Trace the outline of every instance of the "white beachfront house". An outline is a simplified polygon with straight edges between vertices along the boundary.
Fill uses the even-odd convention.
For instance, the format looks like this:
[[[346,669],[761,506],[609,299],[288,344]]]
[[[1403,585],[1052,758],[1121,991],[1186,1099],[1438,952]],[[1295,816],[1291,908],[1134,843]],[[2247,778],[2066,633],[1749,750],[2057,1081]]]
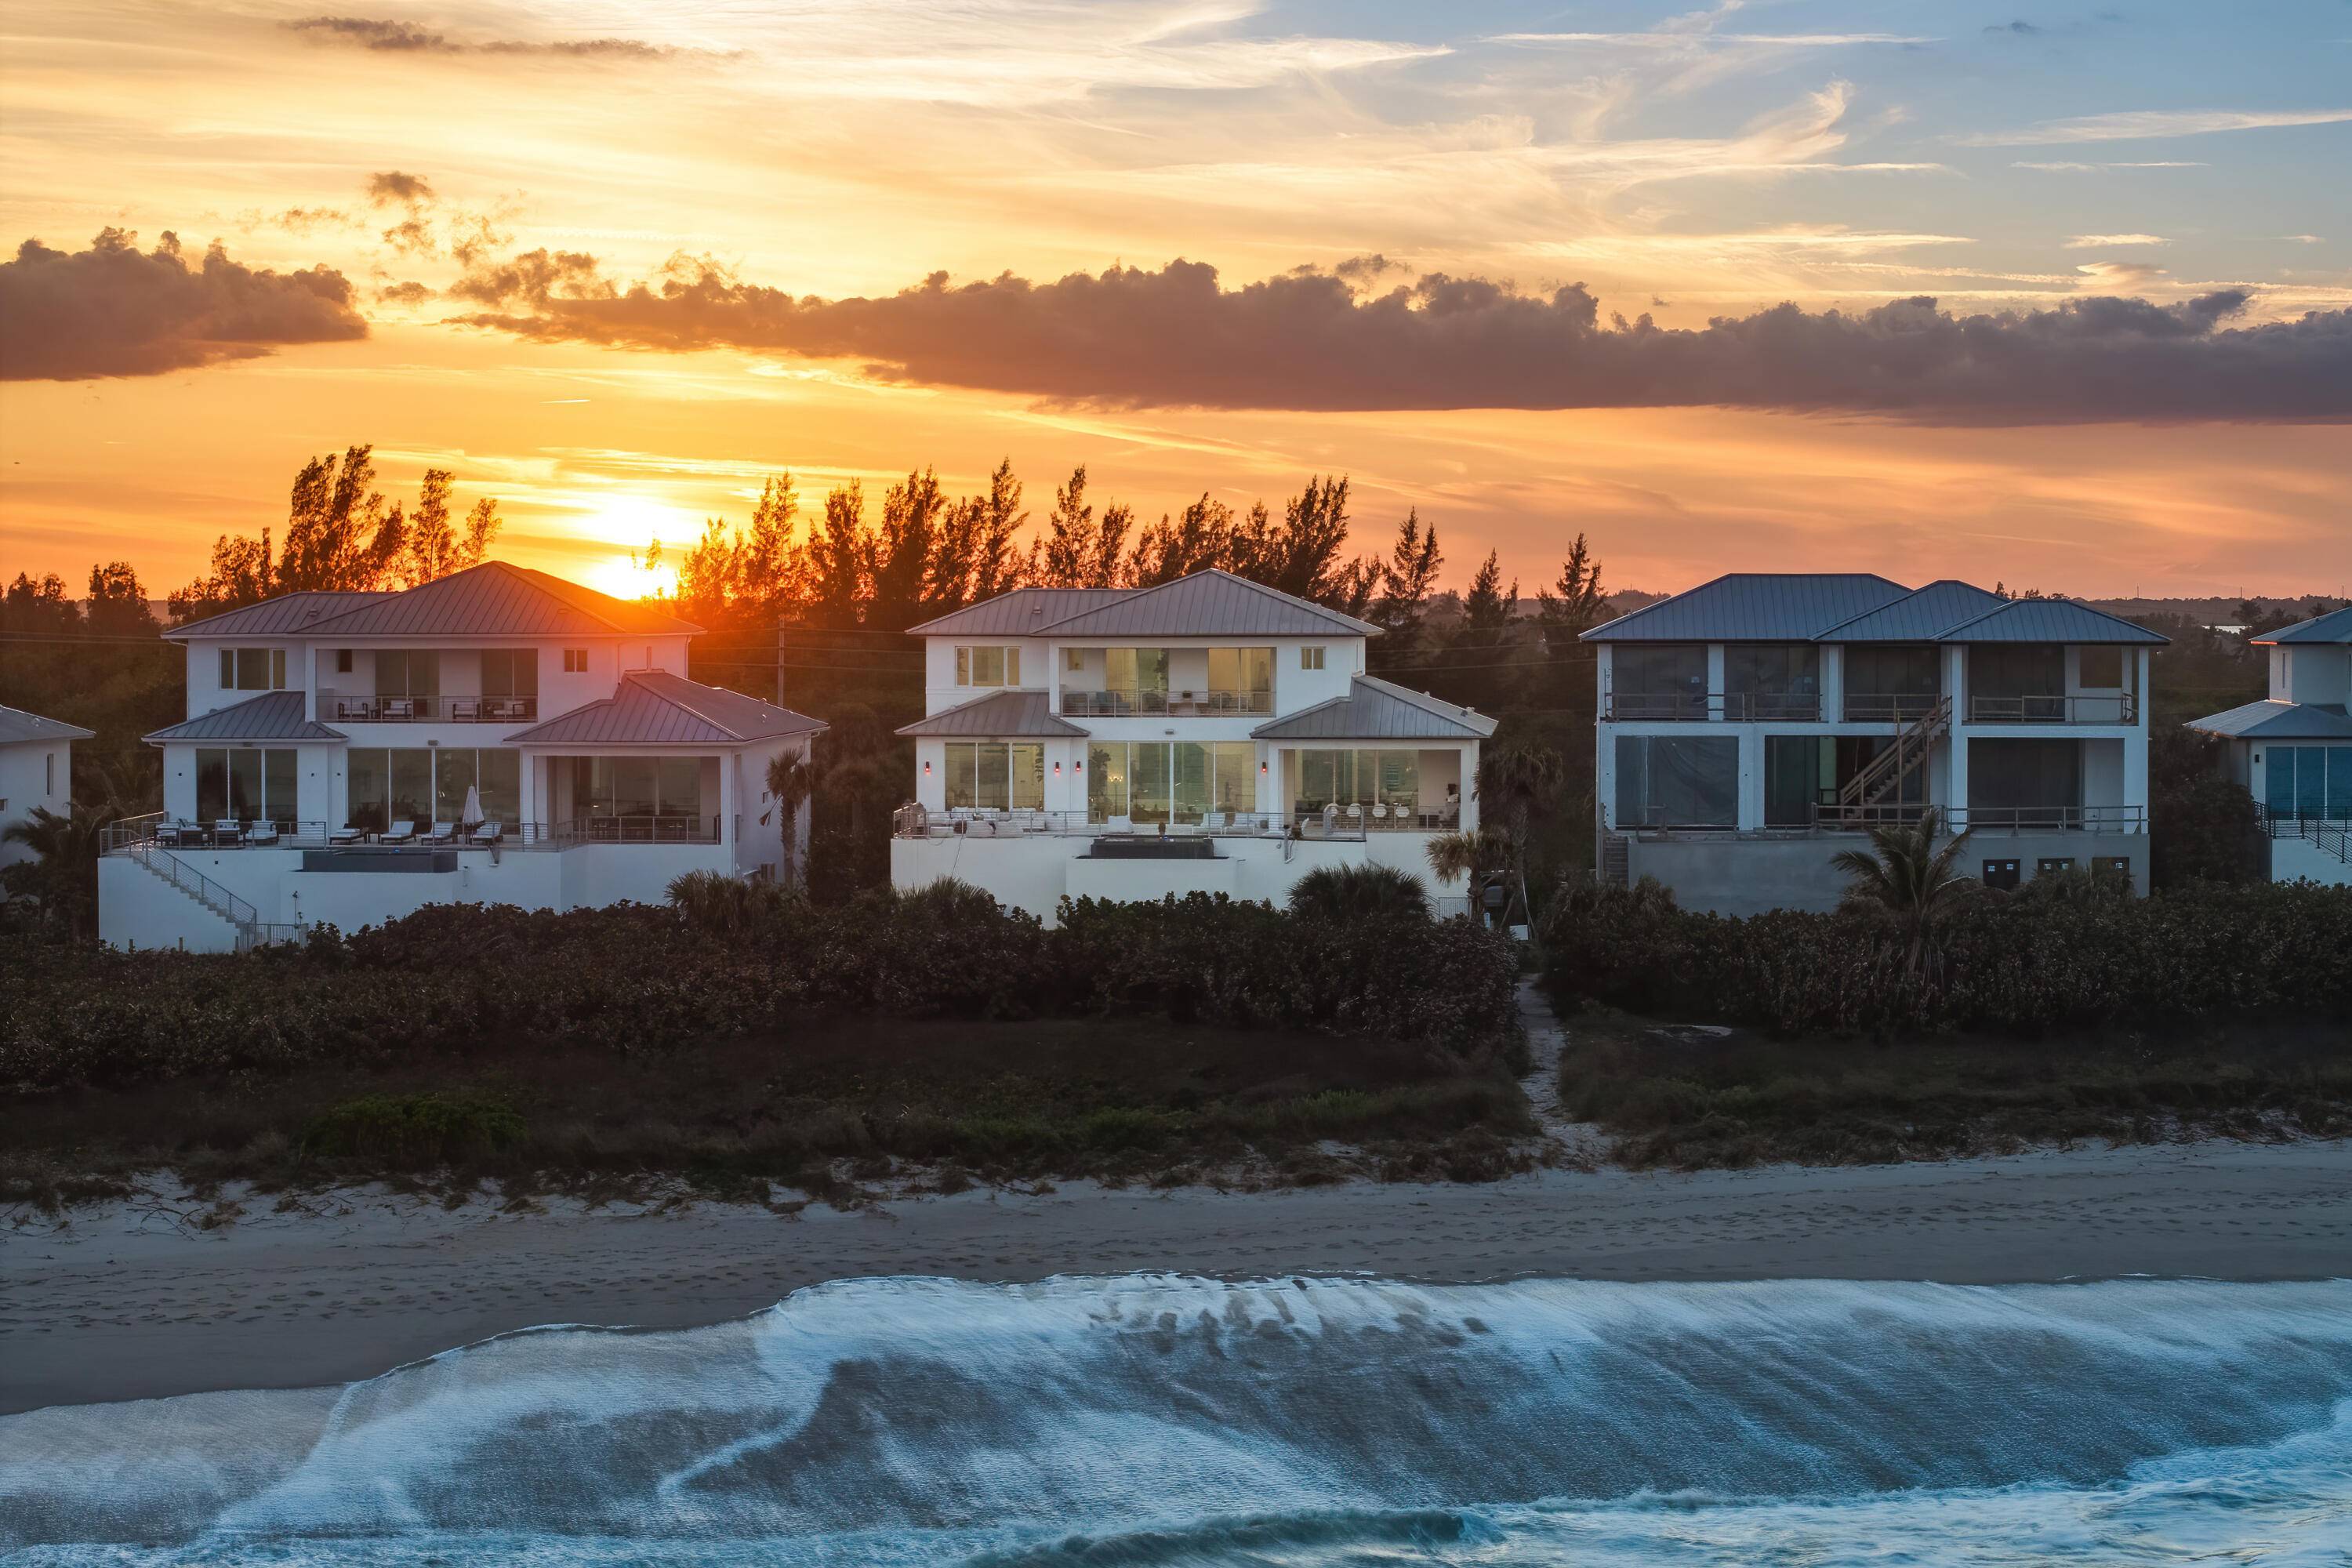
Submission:
[[[622,601],[540,572],[493,562],[402,593],[293,593],[167,632],[187,647],[186,720],[145,737],[163,751],[164,811],[111,829],[100,867],[100,936],[111,944],[237,951],[325,921],[351,931],[437,902],[470,901],[558,910],[663,899],[668,881],[689,869],[773,878],[792,874],[806,838],[805,807],[786,822],[767,790],[767,766],[779,754],[803,755],[822,723],[799,713],[686,678],[688,642],[700,629],[650,605]]]
[[[5,838],[6,826],[27,819],[36,808],[63,816],[69,812],[71,796],[71,750],[74,740],[91,738],[94,731],[20,710],[0,705],[0,866],[33,858],[34,851],[28,847]]]
[[[1436,833],[1475,829],[1478,753],[1494,721],[1366,673],[1366,644],[1378,626],[1213,569],[1142,590],[1021,588],[910,629],[927,645],[926,718],[899,731],[916,740],[914,796],[894,821],[891,875],[900,888],[956,877],[1050,922],[1064,896],[1134,900],[1199,890],[1280,902],[1298,878],[1318,867],[1385,863],[1420,877],[1441,909],[1467,891],[1430,879],[1424,848]]]
[[[1953,831],[1971,830],[1964,871],[1999,888],[2070,868],[2127,874],[2144,893],[2147,877],[2147,711],[2150,651],[2166,638],[2069,599],[2011,599],[1948,579],[1914,590],[1873,574],[1730,574],[1645,607],[1584,634],[1598,649],[1597,862],[1606,881],[1657,878],[1687,907],[1728,913],[1834,908],[1845,880],[1828,862],[1872,824],[1913,820],[1932,805]]]
[[[2269,652],[2269,697],[2189,722],[2189,729],[2221,739],[2227,774],[2249,789],[2260,809],[2268,844],[2269,873],[2273,879],[2352,884],[2352,606],[2251,640]]]

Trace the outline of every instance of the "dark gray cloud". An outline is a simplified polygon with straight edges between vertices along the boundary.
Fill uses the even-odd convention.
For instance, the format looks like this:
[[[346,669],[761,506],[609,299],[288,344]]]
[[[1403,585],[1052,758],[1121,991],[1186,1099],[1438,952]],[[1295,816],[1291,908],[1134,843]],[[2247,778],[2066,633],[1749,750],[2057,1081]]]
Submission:
[[[657,279],[624,286],[607,278],[591,255],[541,250],[473,267],[449,294],[486,308],[460,321],[526,337],[677,351],[727,347],[862,362],[878,378],[1109,405],[1338,410],[1712,405],[1874,415],[1937,423],[2026,424],[2123,420],[2352,420],[2352,311],[2315,312],[2296,321],[2231,327],[2250,295],[2227,289],[2171,307],[2114,296],[2070,299],[2052,308],[1961,316],[1922,296],[1853,313],[1780,306],[1687,330],[1609,318],[1581,283],[1533,296],[1489,280],[1433,273],[1371,296],[1330,275],[1307,270],[1226,289],[1212,267],[1178,260],[1158,270],[1125,267],[1039,284],[1010,275],[954,287],[943,272],[892,297],[824,300],[745,282],[707,258],[676,258]]]
[[[380,302],[405,306],[414,306],[434,297],[436,290],[422,282],[407,280],[382,286],[376,289],[376,298]]]
[[[345,46],[386,53],[421,55],[498,55],[618,59],[656,60],[700,52],[624,37],[539,41],[510,39],[465,40],[415,23],[394,19],[324,15],[289,20],[280,26],[320,43]]]
[[[432,202],[436,194],[426,177],[394,170],[372,174],[366,186],[366,194],[375,205],[384,205],[398,203],[414,206]]]
[[[341,273],[320,266],[286,274],[236,264],[215,244],[192,267],[175,236],[166,231],[153,251],[142,253],[132,234],[109,227],[84,251],[65,253],[27,238],[13,259],[0,264],[0,380],[59,380],[152,374],[268,353],[276,345],[358,339],[367,335],[367,323],[352,306],[352,287]]]

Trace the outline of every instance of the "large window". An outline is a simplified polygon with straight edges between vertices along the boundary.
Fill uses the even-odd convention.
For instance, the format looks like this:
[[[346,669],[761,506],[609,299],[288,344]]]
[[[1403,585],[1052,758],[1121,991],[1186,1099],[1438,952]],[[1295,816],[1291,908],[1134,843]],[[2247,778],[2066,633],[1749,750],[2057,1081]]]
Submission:
[[[1819,649],[1809,645],[1736,645],[1727,647],[1725,657],[1725,688],[1728,700],[1727,716],[1733,721],[1767,720],[1814,720],[1820,716]]]
[[[698,757],[601,756],[565,758],[571,771],[573,816],[590,818],[702,818],[707,809],[701,786],[703,759]]]
[[[503,697],[534,696],[538,693],[537,672],[537,650],[530,648],[511,649],[491,648],[481,651],[481,689],[479,695]]]
[[[1274,652],[1271,647],[1211,647],[1207,653],[1208,684],[1213,703],[1230,699],[1233,704],[1248,712],[1271,712]]]
[[[2116,646],[2085,646],[2077,649],[2079,686],[2091,689],[2120,689],[2126,686],[2124,655],[2126,650]]]
[[[232,817],[245,824],[266,819],[290,826],[298,818],[297,752],[289,748],[197,749],[197,818],[206,824]]]
[[[957,647],[956,651],[956,683],[961,686],[992,688],[1020,686],[1020,649],[1016,647]]]
[[[1209,812],[1237,813],[1255,810],[1255,745],[1251,742],[1091,742],[1087,764],[1089,820],[1099,824],[1122,816],[1139,824],[1199,824]]]
[[[1769,827],[1801,827],[1812,826],[1814,806],[1823,802],[1823,788],[1834,781],[1836,771],[1836,740],[1831,737],[1767,735],[1764,740],[1765,791],[1765,823]]]
[[[1844,654],[1845,717],[1852,721],[1920,718],[1934,709],[1942,693],[1938,649],[1933,647],[1848,645]]]
[[[520,755],[511,750],[456,748],[352,748],[347,757],[347,823],[363,831],[382,831],[393,821],[465,823],[465,800],[469,787],[478,791],[479,819],[512,825],[521,822]]]
[[[2287,745],[2271,744],[2264,747],[2264,806],[2272,816],[2285,817],[2320,817],[2335,820],[2352,819],[2352,746]]]
[[[255,691],[285,689],[287,686],[287,654],[283,648],[266,647],[224,648],[219,651],[219,685],[222,689]]]
[[[1988,821],[2000,821],[2008,813],[2021,813],[2020,821],[2058,824],[2082,802],[2082,743],[2070,740],[1978,738],[1969,744],[1968,804],[1971,809],[1995,813]]]
[[[1707,654],[1705,645],[1653,645],[1618,644],[1612,658],[1611,712],[1619,719],[1660,718],[1683,719],[1706,717],[1707,702]]]
[[[1042,809],[1044,787],[1043,744],[1036,742],[950,742],[944,743],[947,807]]]
[[[438,649],[378,649],[374,658],[376,696],[395,698],[439,695],[440,691]]]
[[[1170,689],[1168,651],[1164,648],[1114,647],[1104,649],[1106,688],[1111,692],[1125,697],[1153,711],[1165,711],[1165,701]]]
[[[1307,749],[1296,753],[1297,792],[1293,809],[1307,813],[1320,811],[1325,805],[1400,805],[1416,813],[1419,809],[1419,752],[1407,750],[1343,750]]]
[[[1618,736],[1616,742],[1616,826],[1736,826],[1738,820],[1738,742],[1735,737]]]

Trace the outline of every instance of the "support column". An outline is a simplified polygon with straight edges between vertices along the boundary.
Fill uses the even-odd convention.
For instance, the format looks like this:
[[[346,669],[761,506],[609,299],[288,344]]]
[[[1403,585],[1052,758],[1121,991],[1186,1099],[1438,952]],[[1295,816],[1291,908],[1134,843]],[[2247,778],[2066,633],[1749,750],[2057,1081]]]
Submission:
[[[720,845],[729,849],[731,859],[740,837],[737,828],[738,795],[736,775],[740,768],[740,758],[736,753],[721,752],[717,759],[719,787],[719,833]]]
[[[1718,642],[1706,645],[1706,717],[1711,721],[1722,721],[1726,717],[1726,647]]]

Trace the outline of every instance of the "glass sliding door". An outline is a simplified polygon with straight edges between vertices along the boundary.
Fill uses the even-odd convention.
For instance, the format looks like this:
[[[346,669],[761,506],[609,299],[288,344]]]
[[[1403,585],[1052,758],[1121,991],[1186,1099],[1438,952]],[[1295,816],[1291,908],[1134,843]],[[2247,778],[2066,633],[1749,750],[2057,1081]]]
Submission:
[[[1006,743],[1000,742],[983,742],[975,744],[977,786],[975,804],[983,809],[1003,811],[1010,807],[1009,752]]]
[[[196,753],[196,812],[199,822],[208,826],[229,816],[228,752],[222,749],[199,749]]]
[[[1010,747],[1010,791],[1012,806],[1018,810],[1043,810],[1045,767],[1042,744],[1035,742],[1014,742]]]
[[[1214,809],[1228,816],[1257,810],[1257,795],[1255,744],[1245,742],[1216,742],[1213,757],[1213,779],[1212,794]]]
[[[427,749],[390,749],[388,755],[389,796],[387,811],[390,821],[407,821],[420,825],[430,824],[433,801],[433,752]]]
[[[1099,824],[1129,815],[1127,742],[1090,742],[1087,760],[1088,816],[1090,822]]]
[[[478,753],[477,767],[483,819],[512,826],[524,820],[521,806],[520,753],[511,750],[484,749]]]
[[[1199,742],[1176,742],[1171,747],[1172,770],[1171,791],[1173,821],[1181,824],[1198,824],[1211,806],[1212,752],[1209,746]]]
[[[388,826],[387,806],[389,784],[386,751],[375,748],[362,749],[353,748],[347,757],[347,809],[344,820],[348,826],[363,833],[380,833]]]
[[[436,759],[435,821],[464,826],[465,822],[464,805],[467,790],[476,784],[476,753],[471,750],[444,749],[438,751]]]
[[[279,825],[282,830],[291,831],[299,818],[297,773],[298,752],[290,748],[272,748],[263,752],[263,784],[261,809],[268,819]]]
[[[1129,773],[1130,815],[1138,824],[1164,824],[1170,820],[1171,805],[1170,764],[1171,745],[1164,742],[1130,742]]]
[[[1833,737],[1790,736],[1766,736],[1764,742],[1765,787],[1765,824],[1771,827],[1803,827],[1812,826],[1815,805],[1821,803],[1824,783],[1834,778],[1836,760]]]

